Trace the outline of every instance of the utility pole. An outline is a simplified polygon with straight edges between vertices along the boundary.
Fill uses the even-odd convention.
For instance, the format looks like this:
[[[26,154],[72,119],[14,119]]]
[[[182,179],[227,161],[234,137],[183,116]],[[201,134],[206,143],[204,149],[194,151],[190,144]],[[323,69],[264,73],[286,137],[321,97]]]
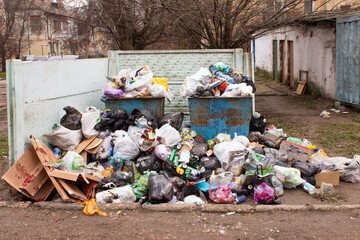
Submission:
[[[31,54],[31,50],[30,37],[30,33],[29,26],[27,23],[27,32],[28,44],[29,52],[28,50],[29,54],[30,56]]]

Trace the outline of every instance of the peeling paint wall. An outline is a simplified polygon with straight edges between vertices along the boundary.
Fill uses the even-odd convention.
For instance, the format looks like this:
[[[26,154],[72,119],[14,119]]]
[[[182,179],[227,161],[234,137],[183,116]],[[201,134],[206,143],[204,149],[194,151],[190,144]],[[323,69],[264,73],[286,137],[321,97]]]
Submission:
[[[293,41],[294,45],[294,78],[295,82],[299,80],[299,70],[304,70],[309,72],[309,84],[319,90],[320,94],[324,96],[324,97],[335,98],[335,87],[336,83],[335,64],[335,44],[336,37],[335,24],[330,22],[322,24],[319,24],[311,26],[289,26],[278,29],[265,36],[255,40],[255,49],[256,67],[269,72],[273,72],[273,40],[285,40],[285,70],[286,78],[288,78],[288,48],[287,41]],[[279,46],[278,49],[278,72],[280,72],[280,59]]]

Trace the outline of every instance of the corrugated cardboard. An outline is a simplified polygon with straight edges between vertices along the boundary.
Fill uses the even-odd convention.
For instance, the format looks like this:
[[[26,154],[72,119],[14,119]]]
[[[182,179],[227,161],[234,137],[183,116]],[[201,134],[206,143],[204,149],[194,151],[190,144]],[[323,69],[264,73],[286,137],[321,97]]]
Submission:
[[[321,172],[315,175],[316,185],[318,187],[320,186],[322,182],[329,183],[330,183],[334,186],[338,186],[339,185],[340,177],[340,172],[338,171],[334,171],[332,172]]]
[[[83,173],[79,173],[67,172],[55,169],[53,171],[48,174],[53,177],[54,177],[71,181],[75,182],[78,181],[82,181],[87,183],[88,184],[91,182],[100,182],[100,179],[94,176],[91,176]]]
[[[21,193],[35,200],[45,200],[50,194],[54,187],[47,175],[35,151],[33,146],[30,146],[25,152],[15,163],[1,178]]]
[[[77,147],[75,150],[75,152],[79,153],[83,158],[85,162],[86,164],[87,162],[87,153],[94,154],[96,154],[100,148],[103,142],[103,139],[99,139],[99,138],[94,137],[89,139],[84,139]]]
[[[44,144],[36,138],[30,135],[30,139],[34,149],[41,163],[44,163],[49,162],[54,163],[58,161],[58,160],[54,154],[51,149],[50,149]],[[59,183],[58,180],[53,177],[49,176],[51,172],[50,168],[46,167],[44,168],[48,175],[51,181],[59,194],[64,201],[67,202],[71,200]]]
[[[280,150],[283,150],[287,152],[289,158],[292,158],[300,161],[305,162],[309,159],[312,154],[314,154],[314,151],[310,149],[300,145],[290,142],[283,140],[280,145]]]
[[[88,199],[80,189],[76,186],[74,182],[69,181],[61,179],[58,179],[58,180],[61,185],[66,191],[70,196],[76,199],[84,201],[88,200]]]

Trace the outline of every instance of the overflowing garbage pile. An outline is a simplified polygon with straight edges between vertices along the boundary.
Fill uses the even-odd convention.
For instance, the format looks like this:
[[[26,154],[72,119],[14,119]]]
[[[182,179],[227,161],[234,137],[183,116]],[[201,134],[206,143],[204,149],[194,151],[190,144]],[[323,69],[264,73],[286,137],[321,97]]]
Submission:
[[[320,192],[315,186],[321,186],[328,193],[333,191],[331,183],[337,186],[339,179],[351,182],[360,182],[359,174],[360,156],[355,155],[353,159],[339,157],[329,158],[323,150],[317,148],[308,141],[286,136],[281,129],[277,129],[272,125],[267,127],[265,118],[256,113],[251,119],[249,136],[231,136],[225,133],[218,133],[214,139],[206,139],[191,129],[189,124],[183,121],[183,113],[168,113],[158,120],[149,110],[135,109],[129,113],[122,109],[100,111],[92,106],[81,112],[71,107],[65,107],[66,114],[60,119],[60,125],[54,126],[54,132],[45,135],[47,142],[55,147],[51,150],[36,138],[31,136],[32,145],[2,178],[23,194],[37,201],[56,198],[51,192],[55,188],[63,201],[85,201],[94,197],[98,203],[138,202],[151,204],[164,203],[190,203],[203,204],[207,202],[237,204],[248,199],[256,204],[265,204],[280,203],[285,188],[301,187],[311,194]]]
[[[145,65],[135,70],[129,69],[121,69],[118,75],[107,79],[110,81],[103,90],[103,95],[100,99],[105,102],[110,98],[118,99],[118,98],[149,97],[167,97],[171,101],[173,96],[171,92],[168,87],[167,80],[166,78],[161,78],[153,77],[153,73],[148,66]]]
[[[207,68],[201,67],[198,72],[191,76],[186,78],[180,91],[180,96],[184,98],[185,97],[213,97],[211,96],[220,97],[252,97],[256,90],[254,82],[248,77],[241,74],[237,69],[227,66],[223,62],[219,62],[212,65]]]

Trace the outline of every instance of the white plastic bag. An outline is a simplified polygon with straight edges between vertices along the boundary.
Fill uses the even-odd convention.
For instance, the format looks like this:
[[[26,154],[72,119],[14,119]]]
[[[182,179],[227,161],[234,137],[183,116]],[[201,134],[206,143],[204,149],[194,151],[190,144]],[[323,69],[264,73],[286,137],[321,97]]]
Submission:
[[[136,201],[136,197],[132,190],[131,186],[127,184],[127,186],[115,188],[97,193],[96,196],[96,202],[99,203],[117,203],[130,202],[134,202]]]
[[[298,169],[294,168],[280,167],[282,166],[275,165],[274,168],[274,172],[276,177],[282,182],[284,187],[287,188],[295,188],[300,185],[306,182],[305,180],[301,178],[301,173]]]
[[[239,165],[234,163],[236,162],[230,162],[230,160],[237,160],[233,157],[237,154],[241,154],[246,152],[247,151],[243,144],[239,142],[235,141],[230,141],[232,142],[223,142],[215,145],[214,148],[214,153],[220,162],[222,167],[224,170],[228,170],[233,165]]]
[[[64,165],[63,166],[63,170],[71,172],[81,172],[85,171],[87,167],[84,160],[81,155],[73,151],[68,151],[66,155],[64,156],[62,160]]]
[[[202,86],[203,86],[200,82],[204,80],[204,79],[212,76],[211,72],[206,68],[203,67],[199,69],[198,72],[189,77],[186,77],[182,86],[180,90],[180,96],[184,98],[187,96],[190,96],[195,93],[197,87]]]
[[[181,143],[181,137],[178,131],[174,128],[168,124],[164,124],[160,129],[156,129],[155,132],[156,132],[156,136],[160,138],[160,142],[168,146],[172,146],[178,144],[180,141]]]
[[[219,174],[215,174],[215,171],[213,171],[211,176],[210,177],[209,182],[214,184],[218,186],[226,184],[227,185],[232,181],[233,177],[233,173],[228,171],[229,172],[223,172]]]
[[[136,89],[134,90],[140,91],[143,89],[148,89],[150,86],[152,82],[153,78],[153,74],[149,67],[145,65],[144,66],[131,72],[130,75],[135,81],[134,82],[130,84],[130,88],[125,89],[127,90],[131,90]]]
[[[206,68],[202,67],[198,70],[199,71],[189,77],[186,78],[189,79],[194,80],[198,82],[199,82],[206,78],[206,77],[210,77],[212,76],[211,72]]]
[[[180,90],[180,96],[183,98],[187,97],[185,96],[190,96],[194,94],[196,90],[197,87],[202,86],[200,83],[195,80],[191,79],[185,79],[183,84]]]
[[[136,158],[139,154],[139,149],[136,143],[129,137],[128,133],[122,130],[116,130],[113,136],[114,150],[114,154],[117,153],[121,160],[132,160]]]
[[[150,126],[148,126],[146,120],[145,121],[145,127],[131,126],[129,126],[128,130],[128,134],[129,136],[138,147],[141,151],[146,151],[153,147],[157,145],[158,143],[156,136],[154,141],[148,140],[142,137],[145,131],[149,131],[150,130],[146,128]]]
[[[83,135],[81,129],[77,130],[71,130],[62,126],[63,125],[57,125],[57,127],[54,132],[47,134],[43,135],[47,140],[49,144],[60,147],[63,150],[65,150],[69,151],[74,150],[78,146],[81,141],[83,137]]]
[[[165,97],[166,95],[166,87],[159,84],[154,84],[150,86],[149,89],[150,92],[153,97]]]
[[[84,135],[85,138],[91,138],[98,135],[99,133],[99,131],[95,130],[94,127],[100,120],[100,111],[94,107],[88,107],[82,114],[81,122],[82,124],[82,131]]]
[[[165,161],[168,159],[171,153],[171,151],[170,147],[167,146],[163,144],[159,144],[155,146],[154,152],[157,157],[162,160]]]

